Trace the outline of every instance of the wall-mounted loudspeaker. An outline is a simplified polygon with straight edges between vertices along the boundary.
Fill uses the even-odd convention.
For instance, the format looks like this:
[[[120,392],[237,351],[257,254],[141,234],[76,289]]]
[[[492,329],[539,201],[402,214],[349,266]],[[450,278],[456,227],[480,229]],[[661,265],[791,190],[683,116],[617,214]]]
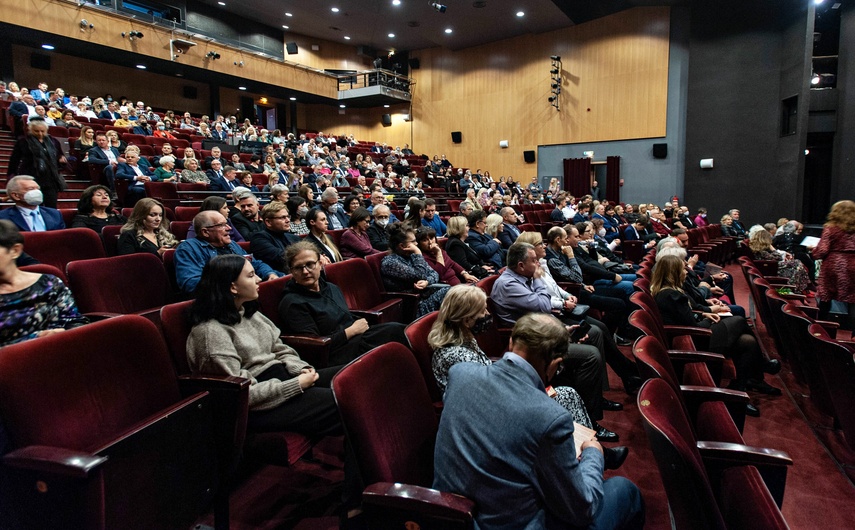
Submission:
[[[418,58],[410,58],[408,62],[411,69],[415,70],[420,68],[420,59]]]
[[[382,123],[384,126],[388,126],[392,124],[391,114],[383,114],[382,117]]]
[[[286,45],[286,50],[289,55],[293,55],[298,53],[298,47],[296,42],[287,42]]]
[[[197,99],[198,95],[196,87],[192,86],[183,86],[183,97],[186,99]]]
[[[451,132],[451,136],[453,143],[458,144],[462,142],[462,135],[461,131]]]
[[[534,163],[535,161],[535,151],[531,150],[528,150],[523,153],[524,157],[524,161],[527,163]]]
[[[667,158],[667,143],[657,143],[653,145],[653,157],[658,159],[662,159]]]

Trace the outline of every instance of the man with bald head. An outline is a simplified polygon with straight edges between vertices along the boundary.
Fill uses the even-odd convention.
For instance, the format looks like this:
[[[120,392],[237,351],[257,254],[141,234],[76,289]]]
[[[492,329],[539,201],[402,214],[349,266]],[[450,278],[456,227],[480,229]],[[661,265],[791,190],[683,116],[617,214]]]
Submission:
[[[206,263],[214,256],[224,254],[234,254],[246,257],[245,251],[236,243],[231,240],[228,223],[225,217],[217,211],[203,211],[195,216],[193,222],[196,238],[186,240],[177,247],[174,257],[177,282],[180,289],[186,293],[193,293],[201,277],[202,271]],[[257,275],[264,280],[271,280],[283,275],[283,273],[275,271],[268,265],[254,258],[250,261]]]
[[[500,215],[502,216],[504,229],[498,232],[498,236],[504,249],[508,249],[516,240],[519,236],[521,232],[517,226],[517,222],[519,221],[519,217],[516,212],[512,207],[505,207],[500,210]]]

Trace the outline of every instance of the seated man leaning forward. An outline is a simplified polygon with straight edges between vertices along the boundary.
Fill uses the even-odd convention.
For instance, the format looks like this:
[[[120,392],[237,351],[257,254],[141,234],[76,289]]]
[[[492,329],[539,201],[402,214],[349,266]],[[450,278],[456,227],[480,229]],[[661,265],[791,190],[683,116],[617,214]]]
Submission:
[[[594,440],[582,442],[580,457],[576,456],[572,415],[546,394],[544,385],[561,365],[569,335],[564,325],[551,315],[541,313],[522,316],[515,325],[511,337],[511,350],[500,361],[488,366],[475,363],[458,363],[451,368],[435,448],[433,488],[462,495],[472,499],[478,508],[475,518],[479,529],[555,529],[559,528],[640,529],[644,524],[644,504],[638,488],[624,477],[603,478],[604,461],[601,445]],[[483,414],[488,410],[501,410],[502,414]]]
[[[228,223],[223,215],[217,211],[202,211],[195,216],[193,222],[196,238],[184,240],[176,249],[174,257],[176,276],[178,286],[184,293],[193,293],[201,277],[202,271],[206,263],[215,255],[232,254],[247,256],[244,250],[236,243],[231,240]],[[258,276],[265,280],[274,279],[285,274],[275,271],[265,263],[253,258],[250,262]]]

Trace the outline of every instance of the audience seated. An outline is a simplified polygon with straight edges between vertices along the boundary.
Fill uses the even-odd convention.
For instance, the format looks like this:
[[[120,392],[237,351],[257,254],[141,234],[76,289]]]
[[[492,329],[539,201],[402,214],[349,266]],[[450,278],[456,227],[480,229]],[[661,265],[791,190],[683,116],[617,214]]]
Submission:
[[[235,201],[235,206],[239,211],[230,215],[230,220],[233,226],[238,230],[245,241],[250,241],[253,234],[264,230],[264,224],[260,214],[258,200],[254,194],[247,190],[240,188],[234,193]]]
[[[89,186],[84,190],[78,202],[77,213],[71,223],[71,228],[89,228],[100,234],[103,227],[110,225],[123,225],[128,221],[121,213],[114,208],[110,197],[111,193],[108,187],[101,185]]]
[[[446,225],[440,218],[437,212],[437,204],[434,198],[428,198],[424,201],[425,205],[424,217],[420,220],[422,225],[433,229],[438,237],[445,237],[447,229]]]
[[[299,237],[290,232],[291,219],[285,203],[274,201],[266,205],[260,213],[264,228],[251,234],[250,239],[250,253],[256,258],[267,264],[274,270],[284,273],[289,271],[287,262],[285,258],[285,252],[288,247],[300,241]]]
[[[225,198],[220,196],[209,196],[204,199],[200,207],[200,212],[205,211],[217,211],[227,219],[228,227],[228,233],[233,242],[240,242],[245,241],[240,233],[234,226],[230,217],[235,213],[231,210]],[[194,224],[191,224],[188,230],[187,239],[194,239],[196,235]]]
[[[120,162],[116,168],[115,175],[116,179],[118,179],[130,181],[125,197],[124,203],[125,207],[131,207],[140,199],[146,196],[144,183],[152,181],[152,177],[153,169],[150,165],[147,158],[140,156],[140,149],[136,146],[129,146],[125,152],[125,162]]]
[[[18,342],[48,335],[85,324],[89,321],[79,313],[71,292],[56,276],[23,271],[18,268],[16,261],[23,253],[24,237],[13,223],[5,219],[0,219],[0,347]]]
[[[169,230],[169,222],[164,216],[163,204],[152,198],[143,198],[136,203],[130,217],[122,229],[117,245],[117,255],[123,255],[144,252],[155,254],[162,258],[165,251],[178,245],[178,241]]]
[[[448,225],[448,240],[446,244],[446,250],[451,258],[468,272],[479,279],[485,278],[501,267],[494,268],[493,264],[483,261],[481,258],[466,242],[470,233],[469,229],[469,224],[466,217],[462,215],[450,218]]]
[[[15,206],[0,210],[0,219],[10,220],[19,230],[36,232],[62,229],[66,228],[62,215],[58,210],[41,205],[43,201],[43,195],[34,177],[27,175],[20,175],[10,179],[6,186],[7,195],[14,201]]]
[[[439,283],[439,276],[425,261],[417,244],[414,231],[400,223],[394,223],[388,227],[390,255],[384,257],[381,263],[381,273],[386,291],[415,293],[419,295],[419,302],[416,316],[418,317],[438,309],[443,297],[449,289],[448,285]]]
[[[792,286],[793,292],[800,293],[805,293],[812,284],[812,281],[807,270],[802,262],[793,258],[791,254],[781,251],[775,249],[772,244],[772,236],[766,230],[760,230],[752,234],[749,241],[749,247],[753,254],[753,259],[758,260],[770,260],[778,262],[778,275],[787,278]]]
[[[368,255],[380,253],[383,252],[372,247],[372,243],[368,233],[370,228],[371,216],[367,209],[360,206],[350,214],[349,228],[342,233],[340,243],[341,251],[343,258],[363,258]]]
[[[176,249],[174,257],[178,287],[185,293],[193,293],[198,285],[204,265],[214,256],[228,254],[235,254],[242,257],[246,256],[245,251],[235,242],[231,240],[228,231],[229,224],[224,216],[216,211],[202,211],[194,217],[193,225],[197,236],[180,243]],[[264,280],[273,279],[283,275],[257,259],[253,258],[250,263],[257,275]]]
[[[424,226],[415,231],[417,244],[427,264],[436,271],[439,276],[439,282],[445,284],[452,286],[460,284],[462,282],[474,284],[480,279],[469,273],[460,265],[453,260],[445,250],[443,250],[436,240],[436,234],[432,227]]]
[[[487,225],[486,219],[487,215],[483,210],[478,210],[471,213],[467,216],[469,228],[467,240],[467,244],[478,256],[483,262],[493,266],[496,269],[501,268],[504,264],[506,252],[501,246],[501,242],[496,238],[491,236],[486,233]]]
[[[345,259],[332,239],[327,233],[328,229],[327,214],[319,208],[315,208],[308,211],[305,218],[306,224],[309,229],[309,233],[306,237],[305,240],[315,244],[322,256],[326,259],[325,263],[339,262]]]

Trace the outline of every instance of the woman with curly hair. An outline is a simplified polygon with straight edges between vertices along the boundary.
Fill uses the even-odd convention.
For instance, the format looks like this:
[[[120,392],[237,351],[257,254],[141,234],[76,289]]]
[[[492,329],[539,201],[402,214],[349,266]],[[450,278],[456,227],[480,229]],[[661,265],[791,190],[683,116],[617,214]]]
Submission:
[[[168,228],[170,223],[164,216],[164,208],[160,202],[152,198],[143,198],[136,203],[130,218],[122,229],[117,246],[117,255],[124,255],[142,252],[148,252],[161,257],[166,250],[176,246],[178,241]]]
[[[102,185],[89,186],[84,190],[78,202],[78,212],[72,220],[71,228],[90,228],[100,234],[103,227],[109,225],[122,225],[128,220],[113,208],[109,188]]]
[[[755,232],[750,236],[749,243],[749,247],[753,254],[753,259],[758,260],[772,260],[778,262],[778,275],[787,278],[792,286],[793,291],[800,293],[805,292],[812,283],[808,272],[804,265],[790,254],[785,252],[776,250],[772,243],[772,236],[767,230],[760,230]]]
[[[848,317],[850,328],[855,325],[855,203],[851,199],[835,202],[829,214],[819,243],[812,253],[814,257],[823,261],[820,269],[817,296],[819,300],[819,318],[822,319],[828,314],[832,300],[837,300],[848,304]]]

